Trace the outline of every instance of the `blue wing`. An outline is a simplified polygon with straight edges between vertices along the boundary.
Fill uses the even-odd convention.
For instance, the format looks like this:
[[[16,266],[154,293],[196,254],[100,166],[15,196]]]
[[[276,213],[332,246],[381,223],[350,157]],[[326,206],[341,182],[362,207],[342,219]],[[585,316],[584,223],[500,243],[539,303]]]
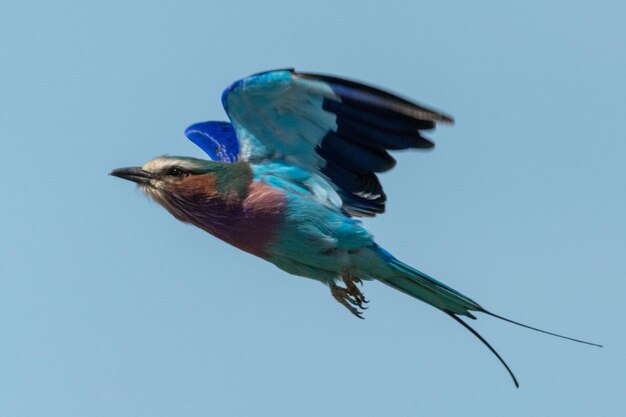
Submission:
[[[240,143],[240,157],[254,164],[279,163],[295,166],[322,175],[341,198],[342,208],[348,215],[369,216],[384,212],[386,197],[376,174],[390,170],[396,163],[387,151],[412,148],[432,148],[434,144],[421,136],[419,131],[433,128],[436,122],[453,122],[450,117],[369,86],[330,76],[296,72],[290,69],[260,73],[238,81],[225,90],[222,96],[223,105],[232,122]]]
[[[235,131],[232,125],[228,122],[211,121],[193,124],[185,130],[185,134],[188,138],[202,149],[214,160],[224,162],[233,162],[237,161],[239,152],[239,145]]]

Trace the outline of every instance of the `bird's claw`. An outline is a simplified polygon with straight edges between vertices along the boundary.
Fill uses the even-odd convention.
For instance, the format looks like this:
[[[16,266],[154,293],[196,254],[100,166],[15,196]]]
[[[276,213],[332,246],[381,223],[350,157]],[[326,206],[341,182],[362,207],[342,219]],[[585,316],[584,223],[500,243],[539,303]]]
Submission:
[[[333,284],[331,287],[331,293],[336,300],[345,307],[353,314],[359,318],[364,319],[362,315],[363,311],[369,308],[363,304],[370,303],[356,285],[356,283],[362,284],[362,279],[355,277],[345,271],[342,275],[342,279],[346,286],[345,288]]]

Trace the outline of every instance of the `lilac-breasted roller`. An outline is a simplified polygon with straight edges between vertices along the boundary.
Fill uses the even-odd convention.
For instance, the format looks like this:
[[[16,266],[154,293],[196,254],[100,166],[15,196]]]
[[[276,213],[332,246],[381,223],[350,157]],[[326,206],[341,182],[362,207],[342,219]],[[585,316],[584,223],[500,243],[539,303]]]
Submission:
[[[386,196],[376,174],[390,170],[396,162],[387,151],[392,150],[432,148],[434,143],[422,136],[422,131],[434,128],[436,123],[452,123],[451,117],[372,87],[339,78],[285,69],[259,73],[235,82],[222,94],[222,102],[231,122],[210,121],[194,124],[185,131],[186,136],[204,150],[212,160],[173,156],[158,157],[139,167],[115,169],[111,174],[134,182],[179,220],[190,223],[243,250],[266,260],[291,274],[315,279],[329,286],[332,296],[352,313],[361,318],[366,300],[358,285],[364,280],[376,280],[440,309],[465,327],[484,343],[506,368],[517,387],[517,380],[508,366],[490,344],[460,317],[475,318],[473,312],[481,312],[536,330],[584,343],[588,343],[527,326],[491,313],[469,297],[397,259],[375,242],[372,236],[355,217],[376,215],[384,212]]]

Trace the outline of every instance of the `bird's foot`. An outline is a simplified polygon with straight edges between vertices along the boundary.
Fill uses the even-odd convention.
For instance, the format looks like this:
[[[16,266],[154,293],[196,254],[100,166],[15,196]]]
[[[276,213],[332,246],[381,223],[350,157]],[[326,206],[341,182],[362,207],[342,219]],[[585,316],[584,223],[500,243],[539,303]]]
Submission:
[[[361,279],[354,277],[345,271],[342,275],[342,279],[346,286],[346,288],[344,288],[334,284],[331,287],[331,293],[336,300],[345,307],[353,314],[359,318],[364,319],[362,315],[363,311],[368,308],[364,305],[369,302],[356,285],[356,283],[362,283]]]

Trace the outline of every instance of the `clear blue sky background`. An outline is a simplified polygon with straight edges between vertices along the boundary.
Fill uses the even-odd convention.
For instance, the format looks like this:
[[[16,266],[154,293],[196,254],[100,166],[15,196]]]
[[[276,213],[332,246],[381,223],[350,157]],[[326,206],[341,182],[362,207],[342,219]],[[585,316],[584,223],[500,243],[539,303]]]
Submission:
[[[4,3],[0,17],[0,136],[2,195],[0,223],[0,416],[150,416],[559,416],[626,415],[626,330],[624,313],[626,268],[626,7],[624,2],[447,2],[385,2],[89,1],[60,1]],[[379,85],[455,115],[457,124],[434,131],[435,151],[398,154],[399,166],[382,178],[389,196],[387,214],[366,222],[381,244],[402,259],[462,291],[494,311],[527,323],[605,344],[602,350],[541,335],[483,316],[474,324],[511,364],[522,385],[517,391],[498,362],[475,338],[439,311],[374,282],[364,287],[372,303],[365,322],[352,317],[316,282],[289,276],[269,264],[237,250],[196,229],[181,224],[128,183],[106,175],[112,168],[140,164],[162,153],[203,156],[181,133],[191,122],[225,118],[219,99],[223,87],[252,72],[290,66],[303,70],[337,74]]]

